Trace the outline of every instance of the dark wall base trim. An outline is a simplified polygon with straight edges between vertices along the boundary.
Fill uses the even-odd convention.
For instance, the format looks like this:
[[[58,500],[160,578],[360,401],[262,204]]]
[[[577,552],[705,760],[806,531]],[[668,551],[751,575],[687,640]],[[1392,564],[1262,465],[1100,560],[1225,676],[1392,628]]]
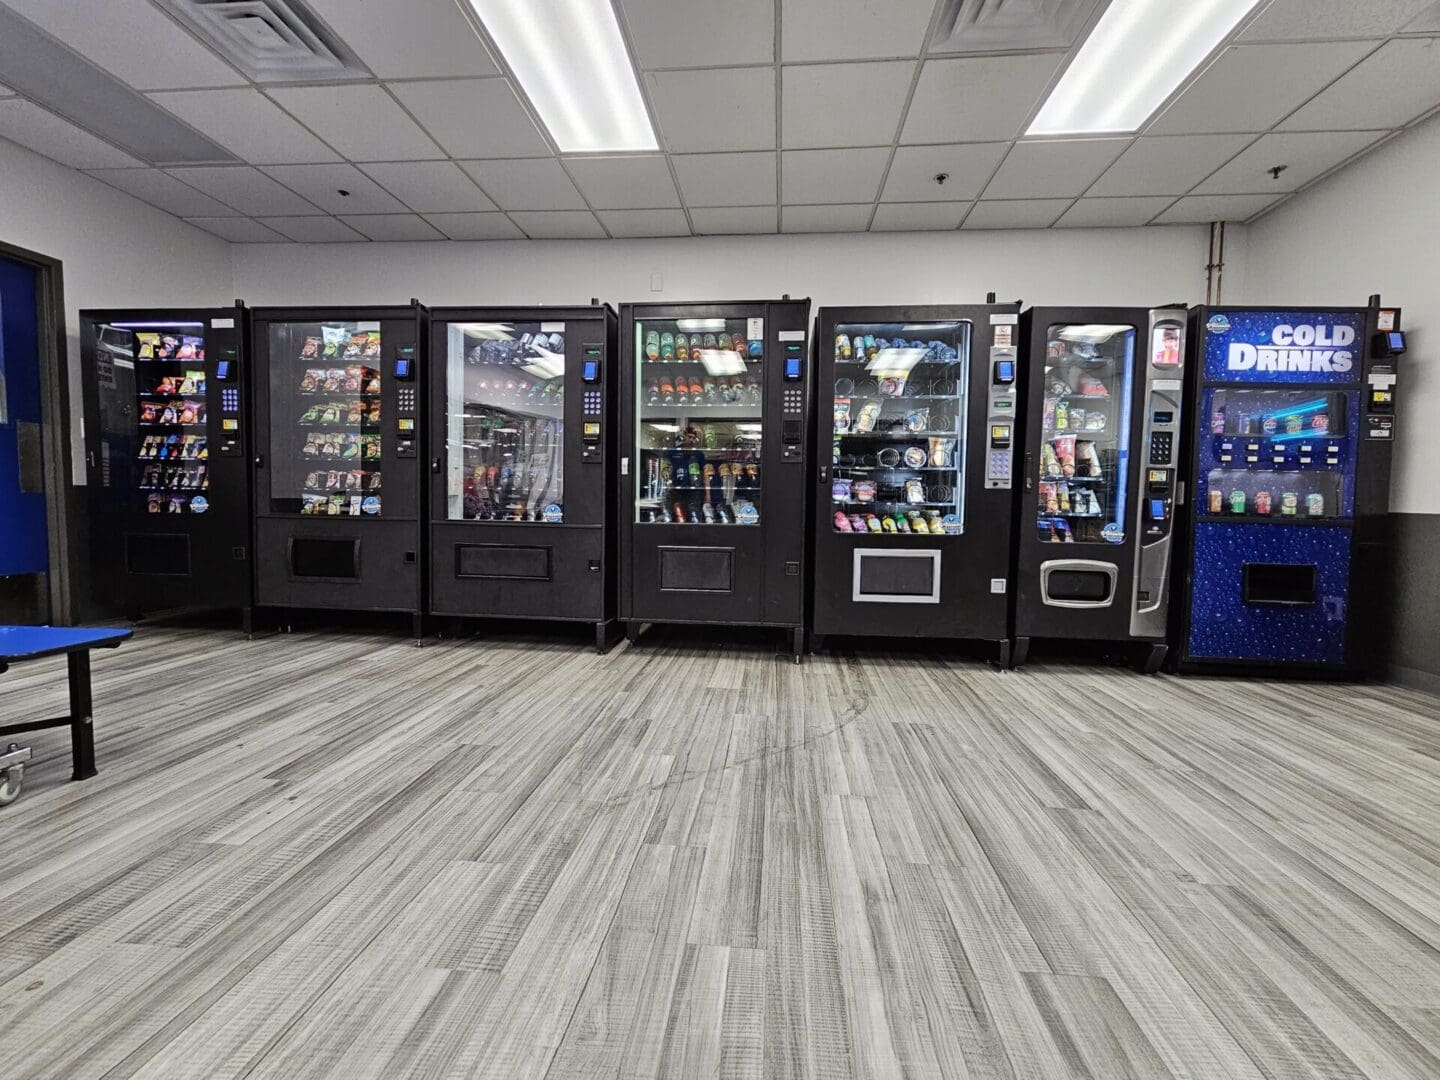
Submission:
[[[1397,667],[1392,666],[1387,673],[1387,681],[1408,689],[1430,694],[1440,698],[1440,675],[1411,668]]]

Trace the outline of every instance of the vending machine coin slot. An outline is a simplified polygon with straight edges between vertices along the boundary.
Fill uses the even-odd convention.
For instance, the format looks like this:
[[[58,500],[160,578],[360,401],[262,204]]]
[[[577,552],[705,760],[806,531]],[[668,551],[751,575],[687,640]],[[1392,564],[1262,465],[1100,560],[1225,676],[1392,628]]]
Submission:
[[[582,449],[581,458],[583,462],[594,463],[603,461],[603,451],[602,428],[601,422],[597,420],[587,420],[582,423]]]

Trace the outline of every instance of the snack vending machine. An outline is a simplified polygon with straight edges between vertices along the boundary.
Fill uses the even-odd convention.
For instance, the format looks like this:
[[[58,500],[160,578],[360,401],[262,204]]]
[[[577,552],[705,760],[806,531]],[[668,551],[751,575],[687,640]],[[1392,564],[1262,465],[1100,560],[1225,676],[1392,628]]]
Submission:
[[[1134,644],[1143,672],[1157,672],[1166,656],[1176,515],[1181,502],[1180,439],[1183,432],[1186,308],[1177,306],[1150,310],[1035,308],[1025,313],[1022,332],[1027,342],[1024,482],[1019,505],[1020,527],[1016,543],[1015,664],[1023,663],[1033,637]]]
[[[1386,617],[1386,532],[1398,362],[1406,348],[1398,309],[1380,308],[1377,296],[1369,309],[1308,309],[1198,308],[1190,320],[1195,343],[1192,472],[1195,495],[1189,530],[1180,670],[1305,670],[1359,676],[1381,665]]]
[[[810,405],[813,393],[808,350],[809,300],[622,306],[622,350],[620,479],[621,555],[620,617],[633,641],[647,622],[770,627],[787,630],[797,662],[803,654]]]
[[[430,507],[429,612],[437,615],[581,621],[595,624],[597,649],[608,650],[616,634],[614,506],[616,494],[614,399],[617,316],[609,306],[574,308],[448,309],[431,312],[430,391]]]
[[[87,311],[79,313],[86,439],[86,464],[95,598],[100,605],[137,618],[146,613],[182,609],[239,609],[248,626],[251,601],[248,391],[245,308],[240,304],[222,309]]]
[[[262,608],[409,612],[418,639],[423,608],[420,559],[422,550],[421,417],[424,370],[420,353],[428,312],[417,302],[405,307],[325,309],[258,309],[254,313],[256,408],[255,496],[256,604]]]
[[[834,418],[817,431],[817,508],[814,530],[813,631],[818,641],[829,634],[971,639],[996,643],[1001,665],[1009,661],[1008,609],[1018,398],[1019,304],[983,306],[820,309],[817,322],[820,416]]]

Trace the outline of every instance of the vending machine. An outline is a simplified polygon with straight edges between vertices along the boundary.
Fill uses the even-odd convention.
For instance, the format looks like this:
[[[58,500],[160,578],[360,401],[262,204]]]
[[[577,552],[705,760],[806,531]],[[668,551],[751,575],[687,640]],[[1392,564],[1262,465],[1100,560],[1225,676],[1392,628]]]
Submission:
[[[1018,406],[1019,305],[821,309],[817,318],[818,392],[814,545],[813,631],[817,644],[829,635],[971,639],[995,643],[1000,664],[1009,661],[1008,611]]]
[[[149,612],[206,609],[239,609],[248,626],[251,599],[249,447],[246,312],[240,303],[228,308],[84,311],[79,314],[85,422],[86,465],[93,589],[98,605],[137,618]]]
[[[606,651],[617,636],[616,600],[617,562],[613,517],[617,490],[615,401],[618,318],[609,306],[573,308],[444,309],[431,312],[429,447],[430,466],[429,613],[447,616],[581,621],[594,625],[598,650]]]
[[[1154,673],[1165,661],[1177,511],[1182,501],[1180,443],[1184,428],[1187,308],[1177,305],[1155,309],[1035,308],[1025,313],[1022,332],[1027,343],[1024,477],[1016,547],[1015,664],[1022,664],[1035,637],[1115,643],[1129,647],[1142,671]]]
[[[1377,296],[1369,308],[1313,309],[1198,308],[1191,317],[1194,354],[1193,445],[1189,462],[1194,494],[1183,588],[1185,596],[1179,665],[1181,670],[1308,672],[1356,676],[1375,671],[1383,661],[1386,581],[1386,527],[1398,364],[1406,348],[1398,309],[1381,308]]]
[[[813,392],[808,344],[810,302],[786,299],[743,303],[624,305],[621,311],[622,349],[620,479],[621,554],[620,617],[633,641],[645,623],[690,623],[778,628],[787,632],[797,662],[803,654],[810,410]]]
[[[409,306],[329,309],[257,309],[253,314],[256,440],[253,467],[255,497],[256,603],[265,608],[409,613],[418,639],[422,612],[422,418],[424,369],[421,352],[428,312],[416,301]]]

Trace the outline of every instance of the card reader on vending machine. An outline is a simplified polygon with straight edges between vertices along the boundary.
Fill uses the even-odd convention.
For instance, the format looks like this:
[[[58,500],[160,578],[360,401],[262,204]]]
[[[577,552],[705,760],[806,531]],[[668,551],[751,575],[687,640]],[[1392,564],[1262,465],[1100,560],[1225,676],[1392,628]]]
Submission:
[[[1009,490],[1013,483],[1013,433],[1016,410],[1016,393],[1017,351],[1014,346],[996,346],[991,348],[991,375],[988,388],[988,416],[990,431],[986,467],[985,488],[992,490]]]
[[[804,374],[805,341],[786,341],[783,357],[783,401],[781,428],[782,440],[782,461],[793,462],[803,460],[804,418],[805,403]]]
[[[596,343],[587,343],[582,346],[581,378],[583,386],[582,406],[583,416],[581,434],[581,461],[586,462],[603,462],[603,377],[604,355],[603,345]]]

